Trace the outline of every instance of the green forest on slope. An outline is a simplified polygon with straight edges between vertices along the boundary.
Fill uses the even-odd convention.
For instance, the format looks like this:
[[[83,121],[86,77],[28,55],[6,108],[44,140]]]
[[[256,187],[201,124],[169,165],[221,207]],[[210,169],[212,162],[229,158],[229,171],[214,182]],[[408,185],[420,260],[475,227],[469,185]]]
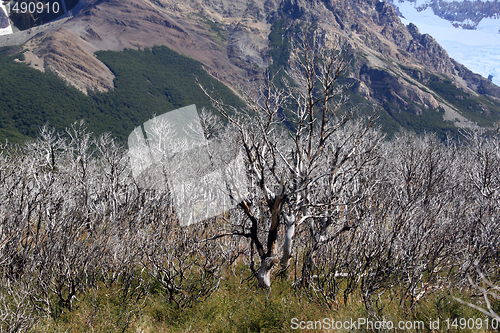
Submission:
[[[24,58],[19,47],[0,48],[0,137],[0,141],[20,142],[37,136],[40,128],[47,123],[59,131],[84,118],[90,131],[96,134],[109,132],[120,141],[125,142],[130,132],[137,126],[157,115],[191,104],[210,107],[210,102],[196,83],[196,77],[205,86],[214,89],[225,102],[237,107],[243,107],[244,103],[227,87],[208,74],[203,68],[201,63],[180,54],[163,46],[156,46],[150,49],[138,50],[127,49],[122,52],[105,51],[97,52],[96,56],[109,67],[116,77],[114,83],[115,89],[108,92],[90,92],[86,95],[68,84],[54,74],[41,72],[15,60]],[[458,129],[451,123],[443,120],[443,113],[432,110],[423,110],[421,114],[403,111],[388,98],[387,102],[376,108],[382,130],[391,136],[401,128],[410,129],[420,134],[434,132],[443,140],[448,136],[454,137],[458,136]],[[488,100],[472,101],[468,95],[459,100],[450,97],[449,90],[454,88],[450,83],[435,79],[428,82],[432,89],[439,91],[444,99],[451,100],[462,113],[483,126],[497,119],[497,106]],[[279,19],[274,25],[270,35],[271,55],[275,61],[269,69],[271,73],[277,73],[287,60],[286,47],[289,43],[288,38],[276,38],[278,31],[283,37],[284,21]],[[347,106],[357,108],[360,114],[370,115],[373,111],[373,103],[352,92]],[[488,118],[470,111],[485,103],[493,112]],[[292,33],[294,28],[290,28],[285,35]],[[459,93],[452,90],[452,97]],[[341,77],[341,83],[348,83]]]
[[[15,60],[24,58],[19,48],[0,48],[0,136],[0,142],[8,141],[17,142],[37,136],[40,127],[47,123],[61,131],[76,121],[84,119],[92,132],[97,133],[109,132],[120,140],[125,142],[132,129],[155,116],[194,103],[199,107],[210,107],[210,101],[196,84],[196,78],[206,87],[213,87],[226,103],[239,107],[245,104],[227,87],[212,77],[202,68],[202,64],[163,46],[156,46],[150,49],[138,50],[127,49],[122,52],[104,51],[96,53],[97,57],[107,65],[115,75],[115,89],[106,93],[90,92],[88,96],[67,84],[54,74],[41,72]]]

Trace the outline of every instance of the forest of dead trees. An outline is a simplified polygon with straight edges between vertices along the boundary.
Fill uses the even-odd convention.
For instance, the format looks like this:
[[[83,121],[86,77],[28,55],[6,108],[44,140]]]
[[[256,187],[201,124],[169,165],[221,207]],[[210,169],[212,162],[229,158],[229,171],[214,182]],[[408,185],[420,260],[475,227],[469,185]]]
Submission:
[[[117,282],[143,291],[146,298],[149,284],[157,285],[166,300],[181,308],[190,306],[211,295],[237,264],[247,265],[249,277],[262,287],[269,288],[278,276],[290,280],[297,290],[329,307],[358,293],[369,312],[374,310],[379,294],[396,286],[401,289],[399,302],[408,309],[436,290],[454,287],[472,288],[471,282],[488,281],[492,287],[499,282],[500,208],[500,140],[495,132],[477,129],[463,130],[460,140],[442,142],[432,134],[420,136],[404,132],[387,141],[373,125],[373,118],[361,119],[342,109],[345,87],[337,84],[338,77],[346,67],[342,56],[326,47],[323,51],[307,47],[287,74],[300,84],[274,90],[272,82],[246,96],[251,112],[241,113],[213,99],[214,106],[226,119],[225,124],[211,113],[202,112],[201,121],[207,139],[233,142],[244,152],[249,192],[234,209],[199,223],[181,228],[168,190],[142,188],[132,176],[127,149],[108,135],[93,137],[80,122],[62,134],[43,127],[38,139],[19,145],[4,144],[0,150],[0,329],[6,332],[26,331],[44,317],[56,318],[64,311],[70,311],[79,297],[103,282],[110,284]],[[294,108],[288,119],[291,126],[282,127],[280,108]],[[488,304],[477,301],[477,305],[488,311]]]
[[[62,137],[44,128],[39,139],[21,146],[4,145],[0,158],[0,325],[4,331],[23,331],[41,316],[57,317],[62,310],[70,311],[75,298],[103,281],[135,280],[137,284],[158,282],[167,300],[183,307],[209,296],[237,261],[249,265],[260,264],[260,258],[253,254],[251,237],[240,235],[250,233],[251,222],[241,205],[222,216],[186,227],[180,227],[167,193],[139,188],[131,175],[127,151],[107,135],[94,139],[83,128],[75,127]],[[498,138],[469,131],[461,143],[442,143],[431,135],[420,137],[404,133],[390,141],[382,142],[369,153],[369,160],[358,170],[365,157],[359,155],[343,167],[339,188],[335,190],[335,205],[328,207],[330,217],[313,217],[296,225],[289,265],[274,267],[274,277],[285,272],[295,285],[328,305],[345,300],[353,292],[361,290],[366,306],[370,307],[377,294],[394,286],[402,286],[401,302],[409,306],[434,290],[452,286],[470,287],[469,277],[475,280],[481,272],[490,281],[498,281],[499,248],[500,142]],[[252,201],[249,197],[250,209],[259,220],[256,236],[266,241],[272,217],[264,202]],[[286,219],[276,235],[276,252],[282,251],[286,235]],[[330,198],[329,189],[319,189],[311,194],[311,199]],[[335,140],[347,137],[360,124],[348,124]]]

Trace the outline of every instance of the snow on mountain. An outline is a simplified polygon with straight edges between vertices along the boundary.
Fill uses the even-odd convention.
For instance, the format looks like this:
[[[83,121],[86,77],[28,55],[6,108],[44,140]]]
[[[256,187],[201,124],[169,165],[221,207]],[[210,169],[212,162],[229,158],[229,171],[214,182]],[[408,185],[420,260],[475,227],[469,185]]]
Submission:
[[[450,21],[438,16],[430,5],[435,0],[418,0],[415,2],[394,2],[393,6],[397,7],[401,16],[401,20],[405,24],[413,23],[418,27],[421,33],[427,33],[436,39],[439,43],[448,53],[453,58],[475,72],[486,78],[491,75],[493,83],[500,86],[500,18],[496,15],[489,17],[484,17],[476,24],[470,20],[468,27],[475,26],[474,30],[461,28],[467,26],[467,19],[460,21],[458,25],[456,21]],[[455,0],[454,3],[464,2]],[[489,2],[482,0],[485,3]]]

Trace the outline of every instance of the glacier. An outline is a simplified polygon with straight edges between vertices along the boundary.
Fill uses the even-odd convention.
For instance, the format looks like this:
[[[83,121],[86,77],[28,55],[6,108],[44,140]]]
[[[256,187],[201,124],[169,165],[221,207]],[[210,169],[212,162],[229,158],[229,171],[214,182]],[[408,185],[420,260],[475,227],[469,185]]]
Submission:
[[[434,14],[433,10],[429,7],[425,8],[425,5],[431,2],[428,0],[418,0],[415,2],[395,2],[391,4],[398,8],[402,16],[401,21],[405,24],[413,23],[419,28],[420,32],[428,34],[435,38],[440,45],[446,50],[450,57],[461,63],[474,72],[486,78],[492,75],[492,82],[500,87],[500,19],[494,18],[484,18],[480,21],[475,30],[467,30],[460,28],[454,28],[453,23]]]

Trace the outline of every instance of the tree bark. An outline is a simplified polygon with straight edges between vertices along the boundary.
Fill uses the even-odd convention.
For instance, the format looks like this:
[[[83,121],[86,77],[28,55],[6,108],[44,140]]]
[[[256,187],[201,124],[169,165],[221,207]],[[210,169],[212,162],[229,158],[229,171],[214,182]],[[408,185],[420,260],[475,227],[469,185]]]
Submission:
[[[270,277],[271,279],[271,272],[275,261],[275,257],[273,256],[268,256],[263,260],[260,267],[258,272],[257,273],[257,278],[259,286],[263,288],[270,288],[271,282]]]
[[[281,263],[281,270],[284,271],[288,270],[290,260],[292,255],[293,239],[295,231],[295,215],[285,215],[286,224],[287,228],[286,229],[286,233],[283,248]]]

